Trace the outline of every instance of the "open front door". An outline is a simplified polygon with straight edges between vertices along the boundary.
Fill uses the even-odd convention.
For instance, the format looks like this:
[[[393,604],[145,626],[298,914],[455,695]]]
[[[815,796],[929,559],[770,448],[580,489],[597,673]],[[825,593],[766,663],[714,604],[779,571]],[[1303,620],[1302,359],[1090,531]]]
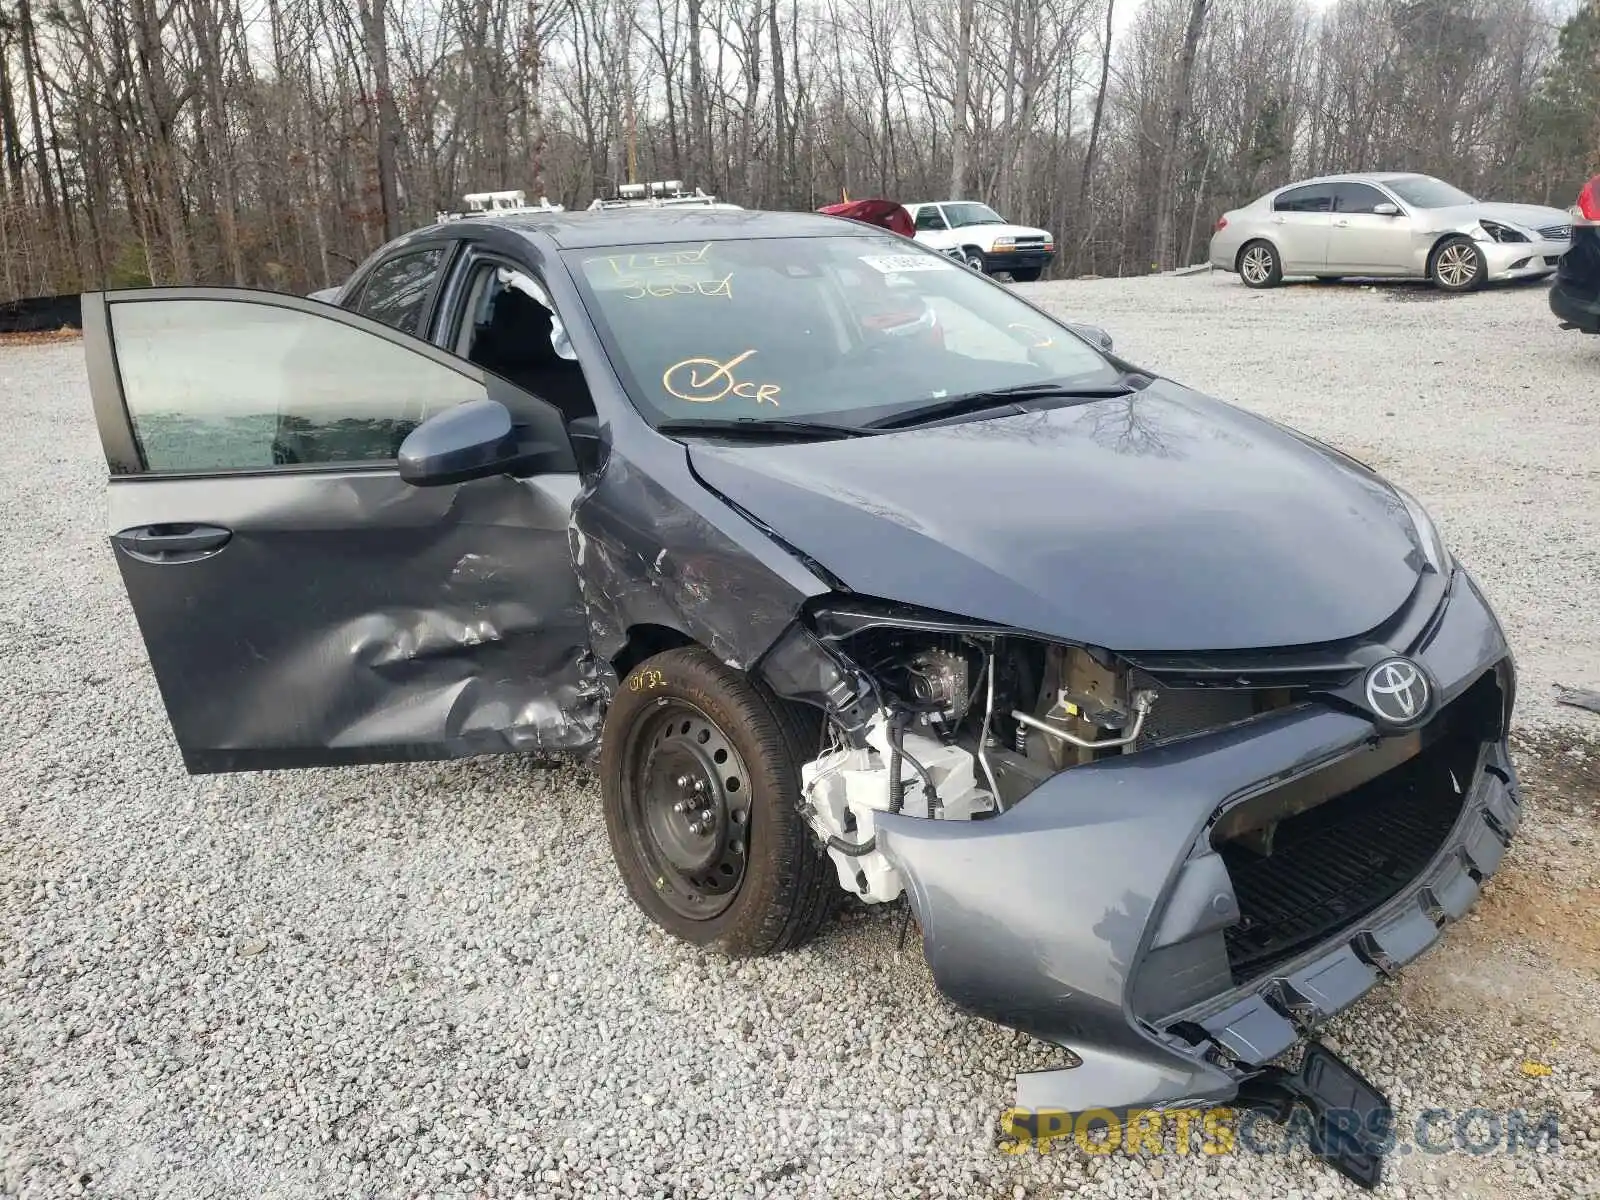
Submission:
[[[446,487],[415,488],[399,480],[395,460],[401,440],[427,416],[490,394],[542,437],[566,440],[559,413],[480,369],[372,320],[303,298],[233,289],[188,288],[89,294],[82,300],[85,347],[97,423],[110,470],[109,502],[112,545],[186,766],[192,773],[448,757],[517,750],[582,748],[598,735],[585,616],[568,544],[569,513],[580,483],[574,472],[520,480],[502,476]]]

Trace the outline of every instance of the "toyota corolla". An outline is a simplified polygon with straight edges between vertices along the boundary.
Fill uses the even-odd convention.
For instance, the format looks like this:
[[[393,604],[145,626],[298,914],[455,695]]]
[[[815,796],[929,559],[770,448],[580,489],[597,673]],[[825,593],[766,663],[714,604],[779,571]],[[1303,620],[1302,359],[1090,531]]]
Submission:
[[[787,950],[814,935],[839,895],[910,904],[936,984],[960,1007],[1063,1047],[1062,1067],[1020,1076],[1021,1106],[1085,1111],[1277,1094],[1332,1104],[1327,1055],[1293,1078],[1270,1065],[1314,1028],[1430,947],[1498,866],[1521,812],[1506,740],[1516,681],[1507,642],[1481,593],[1416,500],[1333,448],[1123,360],[1096,331],[1066,325],[1004,287],[893,234],[829,216],[704,211],[511,215],[445,222],[385,246],[327,302],[235,289],[152,289],[84,297],[86,360],[110,477],[110,538],[185,765],[196,773],[540,751],[592,755],[616,864],[638,907],[679,938],[741,956]],[[1382,1099],[1346,1072],[1343,1095]]]

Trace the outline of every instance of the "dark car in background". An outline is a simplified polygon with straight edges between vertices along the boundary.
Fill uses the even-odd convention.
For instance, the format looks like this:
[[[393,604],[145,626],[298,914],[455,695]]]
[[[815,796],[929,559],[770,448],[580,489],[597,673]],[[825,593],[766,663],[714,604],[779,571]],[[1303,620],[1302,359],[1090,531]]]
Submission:
[[[1559,319],[1563,328],[1575,329],[1592,334],[1600,334],[1600,175],[1596,175],[1584,185],[1572,209],[1572,243],[1570,249],[1560,260],[1549,296],[1550,309]]]
[[[690,210],[514,214],[441,223],[384,246],[328,303],[271,293],[194,287],[86,295],[83,324],[93,402],[110,474],[110,539],[186,766],[197,773],[562,750],[595,756],[612,853],[635,903],[673,935],[737,955],[784,951],[812,937],[841,891],[868,903],[909,902],[937,985],[964,1009],[1068,1048],[1076,1065],[1020,1076],[1021,1107],[1072,1110],[1225,1102],[1248,1093],[1381,1107],[1381,1096],[1318,1052],[1290,1083],[1271,1062],[1437,941],[1498,867],[1522,812],[1506,741],[1517,677],[1499,623],[1420,505],[1365,466],[1313,439],[1138,368],[991,280],[898,235],[832,216]]]

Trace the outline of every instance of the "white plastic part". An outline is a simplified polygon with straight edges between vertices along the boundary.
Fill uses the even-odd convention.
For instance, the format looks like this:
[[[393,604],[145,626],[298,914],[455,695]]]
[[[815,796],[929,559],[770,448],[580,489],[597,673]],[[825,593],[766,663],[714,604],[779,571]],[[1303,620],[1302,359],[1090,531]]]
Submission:
[[[877,835],[877,815],[889,809],[891,747],[887,717],[881,713],[867,726],[868,747],[837,750],[801,766],[802,787],[808,801],[808,821],[826,844],[831,839],[862,846]],[[920,775],[909,762],[902,760],[903,816],[965,820],[994,810],[993,795],[976,784],[974,755],[960,748],[906,730],[902,740],[905,756],[920,763],[934,783],[942,807],[935,813],[929,812],[929,797]],[[843,888],[868,902],[881,903],[895,899],[904,888],[898,872],[881,849],[855,855],[830,844],[829,851]]]
[[[705,207],[721,210],[740,210],[740,206],[721,201],[697,187],[689,190],[681,180],[670,180],[619,185],[613,198],[595,198],[587,208],[595,212],[619,209],[686,207]]]
[[[468,193],[463,196],[464,210],[459,212],[440,211],[436,215],[437,221],[441,223],[466,217],[483,217],[528,212],[563,212],[563,206],[551,204],[547,197],[541,196],[537,205],[528,205],[525,192],[521,190],[493,191]]]

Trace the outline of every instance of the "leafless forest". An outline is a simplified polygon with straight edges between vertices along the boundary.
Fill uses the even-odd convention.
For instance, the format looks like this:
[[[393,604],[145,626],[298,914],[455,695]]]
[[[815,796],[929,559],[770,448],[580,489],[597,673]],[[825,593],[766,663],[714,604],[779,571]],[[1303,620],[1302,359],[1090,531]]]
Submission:
[[[1290,177],[1327,170],[1402,168],[1434,172],[1483,197],[1567,203],[1600,160],[1600,0],[1339,0],[1320,11],[1300,0],[489,0],[0,0],[0,294],[18,296],[147,283],[202,281],[307,289],[338,281],[365,252],[474,190],[515,186],[573,207],[627,179],[679,178],[747,206],[810,208],[850,195],[884,194],[906,201],[958,195],[986,199],[1012,218],[1056,231],[1062,273],[1131,274],[1202,257],[1215,215]],[[1115,8],[1137,5],[1131,24]]]

